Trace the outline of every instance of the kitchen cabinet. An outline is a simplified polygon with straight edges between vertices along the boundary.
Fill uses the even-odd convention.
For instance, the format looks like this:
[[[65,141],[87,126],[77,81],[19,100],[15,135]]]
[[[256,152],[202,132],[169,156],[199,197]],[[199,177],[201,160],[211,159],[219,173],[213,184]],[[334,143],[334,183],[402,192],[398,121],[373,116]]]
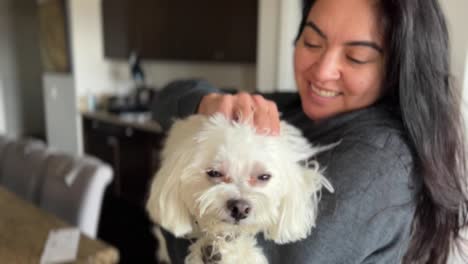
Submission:
[[[143,206],[147,191],[152,177],[158,167],[159,161],[159,153],[162,136],[163,137],[162,133],[158,133],[143,131],[128,125],[120,125],[87,117],[83,117],[84,139],[84,149],[86,154],[93,155],[110,164],[114,170],[114,179],[111,187],[114,195],[137,205]]]
[[[131,51],[137,51],[143,59],[195,61],[204,61],[256,63],[257,36],[258,0],[245,0],[229,1],[207,0],[200,1],[184,0],[141,0],[137,1],[125,0],[102,0],[102,9],[104,40],[104,55],[109,58],[128,58]]]
[[[117,115],[102,113],[84,113],[82,117],[83,125],[84,149],[85,153],[96,157],[110,164],[114,171],[114,179],[106,192],[101,213],[98,234],[99,238],[113,245],[119,249],[121,257],[121,263],[135,263],[136,259],[140,263],[156,263],[155,254],[157,247],[157,243],[151,231],[153,224],[150,220],[145,210],[145,204],[150,182],[159,165],[159,153],[164,136],[157,124],[144,124],[124,121]]]

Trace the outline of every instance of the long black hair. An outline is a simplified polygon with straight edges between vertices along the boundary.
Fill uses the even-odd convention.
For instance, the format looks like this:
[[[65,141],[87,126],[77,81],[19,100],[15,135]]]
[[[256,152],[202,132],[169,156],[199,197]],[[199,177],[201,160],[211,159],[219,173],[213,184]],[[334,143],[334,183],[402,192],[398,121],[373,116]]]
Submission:
[[[444,15],[437,0],[375,0],[375,7],[378,12],[383,32],[385,46],[386,72],[383,83],[384,93],[382,100],[394,110],[401,119],[415,156],[415,172],[422,177],[423,187],[418,196],[418,202],[413,222],[411,238],[403,263],[446,263],[450,250],[463,241],[460,237],[460,229],[468,226],[467,216],[468,194],[464,126],[462,112],[462,89],[453,84],[450,76],[449,45],[448,32]],[[302,19],[297,37],[299,38],[306,23],[308,14],[315,0],[305,0]]]

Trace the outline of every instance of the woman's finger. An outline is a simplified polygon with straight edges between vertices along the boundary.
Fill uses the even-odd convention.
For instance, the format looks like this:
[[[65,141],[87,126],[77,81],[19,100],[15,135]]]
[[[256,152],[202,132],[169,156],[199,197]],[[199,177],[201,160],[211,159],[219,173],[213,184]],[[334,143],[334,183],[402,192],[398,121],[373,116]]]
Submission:
[[[255,101],[256,109],[254,116],[254,124],[257,129],[258,132],[264,134],[270,134],[271,130],[271,124],[269,116],[269,111],[267,101],[261,96],[257,95],[253,95],[253,100]]]
[[[257,105],[260,110],[256,115],[255,124],[258,129],[260,133],[266,133],[272,135],[279,135],[279,114],[275,103],[271,101],[267,100],[263,97],[259,95],[254,95],[253,98]]]
[[[280,131],[280,123],[279,114],[276,103],[269,101],[269,115],[271,127],[271,134],[274,135],[279,135]]]
[[[213,93],[207,95],[203,97],[198,108],[197,113],[209,116],[217,113],[221,113],[227,117],[227,118],[232,119],[233,96],[228,94],[221,94]]]
[[[222,113],[225,117],[229,119],[233,119],[235,117],[233,114],[233,108],[234,102],[235,100],[233,96],[228,94],[229,95],[222,95],[220,98],[219,103],[215,108],[215,109],[211,114],[218,112]]]
[[[253,123],[253,117],[255,108],[254,106],[254,102],[251,95],[246,93],[241,93],[236,96],[236,98],[234,108],[234,119],[238,121],[242,121],[242,122],[246,121],[251,124]]]
[[[260,95],[253,95],[243,92],[236,95],[224,94],[210,94],[203,97],[200,103],[198,110],[198,114],[211,115],[218,113],[222,113],[226,118],[242,122],[247,122],[254,125],[259,133],[265,134],[278,135],[280,124],[278,110],[275,103],[266,99]]]

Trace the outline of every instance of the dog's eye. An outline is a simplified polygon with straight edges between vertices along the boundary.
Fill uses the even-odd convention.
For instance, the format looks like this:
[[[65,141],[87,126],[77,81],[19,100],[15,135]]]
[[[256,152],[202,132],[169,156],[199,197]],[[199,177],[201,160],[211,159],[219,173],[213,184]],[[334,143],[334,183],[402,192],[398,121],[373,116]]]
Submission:
[[[271,177],[271,175],[269,174],[262,174],[261,176],[260,174],[257,178],[258,180],[263,181],[268,181]]]
[[[214,170],[210,170],[206,171],[206,174],[210,177],[216,178],[217,177],[223,177],[223,174],[221,172]]]

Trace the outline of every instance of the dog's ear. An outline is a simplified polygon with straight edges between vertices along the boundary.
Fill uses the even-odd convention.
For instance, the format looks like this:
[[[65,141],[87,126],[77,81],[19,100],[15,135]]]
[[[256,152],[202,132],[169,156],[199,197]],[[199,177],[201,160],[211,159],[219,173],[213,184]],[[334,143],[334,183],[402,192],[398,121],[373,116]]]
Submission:
[[[280,201],[278,216],[272,224],[268,228],[265,233],[266,238],[273,240],[277,243],[286,243],[295,241],[306,238],[315,224],[317,213],[319,189],[323,186],[319,179],[323,179],[319,172],[314,169],[309,169],[298,166],[301,168],[290,170],[286,178],[284,193]],[[315,178],[315,180],[310,181],[308,180]]]
[[[194,227],[190,215],[189,211],[182,198],[181,181],[187,167],[195,156],[194,149],[195,140],[192,133],[198,130],[202,123],[204,117],[194,116],[184,120],[176,121],[169,132],[167,139],[162,152],[162,159],[161,166],[154,178],[151,185],[149,196],[146,207],[152,220],[176,236],[180,237],[191,233]]]
[[[320,169],[316,163],[310,164],[305,164],[304,161],[316,154],[318,150],[310,145],[297,129],[282,122],[281,132],[281,136],[285,139],[288,156],[290,160],[284,163],[282,180],[283,188],[283,193],[280,199],[279,212],[274,222],[265,231],[265,237],[279,243],[286,243],[295,241],[306,238],[309,234],[314,226],[317,215],[319,195],[323,186],[332,191],[333,190],[330,184],[321,173]]]

